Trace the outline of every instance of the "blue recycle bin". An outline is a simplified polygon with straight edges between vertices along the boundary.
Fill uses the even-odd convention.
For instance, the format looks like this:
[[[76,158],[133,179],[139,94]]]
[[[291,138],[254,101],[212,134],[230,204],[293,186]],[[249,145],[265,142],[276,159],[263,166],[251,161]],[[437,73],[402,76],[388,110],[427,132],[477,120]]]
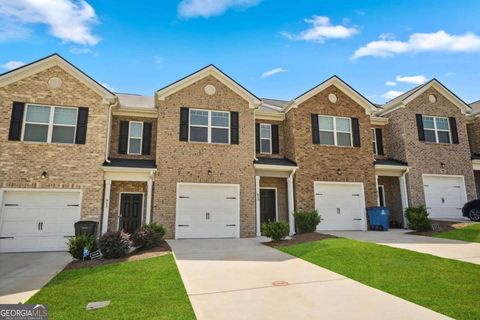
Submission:
[[[367,213],[369,220],[370,226],[372,230],[387,231],[388,231],[389,227],[389,208],[385,207],[370,207],[368,208],[367,209]]]

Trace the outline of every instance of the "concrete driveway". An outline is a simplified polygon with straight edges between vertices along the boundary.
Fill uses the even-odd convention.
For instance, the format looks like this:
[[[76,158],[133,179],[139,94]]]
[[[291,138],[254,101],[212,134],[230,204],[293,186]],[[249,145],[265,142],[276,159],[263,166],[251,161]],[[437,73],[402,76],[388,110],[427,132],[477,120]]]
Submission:
[[[40,252],[38,253],[8,253],[0,254],[0,304],[10,304],[23,303],[26,301],[60,271],[61,271],[66,264],[72,260],[71,256],[65,252]]]
[[[256,239],[209,239],[207,240],[176,240],[168,241],[174,252],[181,275],[195,312],[198,319],[363,319],[423,319],[449,319],[449,318],[425,308],[383,292],[364,285],[345,277],[263,245]]]
[[[455,240],[405,234],[411,230],[397,229],[391,229],[387,232],[373,231],[342,231],[326,232],[339,237],[343,237],[361,241],[372,242],[389,246],[399,248],[435,255],[441,257],[468,262],[476,264],[480,264],[480,243],[473,243]]]

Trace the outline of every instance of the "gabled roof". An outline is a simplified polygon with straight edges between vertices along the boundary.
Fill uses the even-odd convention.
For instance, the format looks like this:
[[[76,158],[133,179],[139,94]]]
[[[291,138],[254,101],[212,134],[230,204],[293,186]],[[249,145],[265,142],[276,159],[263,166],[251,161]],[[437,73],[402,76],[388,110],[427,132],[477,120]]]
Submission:
[[[165,98],[178,91],[208,76],[212,76],[224,84],[236,93],[249,102],[250,108],[256,108],[261,104],[261,100],[218,68],[212,64],[211,64],[187,76],[164,87],[156,91],[156,95],[159,100],[165,100]]]
[[[115,99],[115,95],[109,90],[58,54],[56,53],[48,56],[7,72],[0,74],[0,87],[7,85],[45,70],[54,66],[58,66],[93,90],[105,99],[112,101]]]
[[[381,110],[379,110],[377,114],[381,116],[389,113],[399,108],[403,108],[410,102],[415,99],[427,90],[432,87],[436,89],[439,92],[446,98],[461,110],[463,114],[467,114],[471,109],[469,105],[467,104],[439,81],[434,78],[426,83],[418,86],[391,100],[385,104]]]
[[[295,98],[290,105],[286,106],[285,111],[286,113],[293,108],[295,108],[299,105],[317,94],[332,85],[333,85],[343,92],[353,100],[365,109],[365,114],[371,114],[377,110],[374,104],[345,82],[340,78],[335,75],[328,79],[318,85]]]

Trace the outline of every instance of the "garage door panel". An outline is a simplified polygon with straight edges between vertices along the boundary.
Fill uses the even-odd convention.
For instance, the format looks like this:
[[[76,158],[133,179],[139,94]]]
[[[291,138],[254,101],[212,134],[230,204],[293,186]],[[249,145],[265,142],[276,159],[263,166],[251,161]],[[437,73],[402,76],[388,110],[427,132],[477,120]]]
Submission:
[[[425,200],[425,204],[431,218],[442,218],[453,219],[462,218],[461,208],[466,201],[465,190],[465,186],[462,177],[456,176],[429,176],[427,175],[423,177]]]

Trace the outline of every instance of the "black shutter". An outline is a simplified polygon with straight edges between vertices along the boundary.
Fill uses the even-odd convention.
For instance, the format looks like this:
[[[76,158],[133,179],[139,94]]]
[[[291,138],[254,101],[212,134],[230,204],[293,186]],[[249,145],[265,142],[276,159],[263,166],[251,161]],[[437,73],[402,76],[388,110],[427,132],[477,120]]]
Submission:
[[[239,113],[237,112],[230,112],[230,143],[233,144],[239,144]]]
[[[416,121],[418,133],[418,137],[420,141],[425,141],[425,134],[423,124],[423,119],[422,114],[416,114]]]
[[[459,144],[458,132],[456,123],[456,119],[453,117],[449,117],[450,131],[451,129],[452,143],[455,144]]]
[[[260,153],[260,125],[261,124],[257,123],[255,125],[255,137],[256,153]]]
[[[87,127],[88,121],[88,117],[89,109],[84,107],[80,107],[78,108],[77,121],[76,136],[75,140],[75,144],[85,144],[86,142]]]
[[[129,121],[120,121],[120,131],[119,136],[118,153],[121,154],[126,154],[127,152],[128,145],[129,127]]]
[[[383,140],[382,128],[375,128],[375,133],[377,148],[377,154],[380,155],[384,155]]]
[[[147,122],[143,122],[142,145],[142,155],[150,155],[151,145],[152,124],[152,123]]]
[[[279,129],[278,125],[274,124],[272,124],[271,127],[272,149],[272,153],[274,154],[278,154],[279,152]]]
[[[353,139],[353,146],[356,147],[360,147],[361,145],[360,139],[359,120],[358,118],[351,118],[352,129]]]
[[[320,140],[319,123],[318,115],[316,114],[311,114],[312,133],[312,140],[313,144],[320,144]]]
[[[8,139],[12,141],[20,141],[21,137],[22,125],[25,107],[25,103],[21,102],[13,102],[9,132],[9,136]]]
[[[185,107],[181,107],[180,110],[180,127],[179,140],[182,141],[188,141],[189,129],[189,108]]]

